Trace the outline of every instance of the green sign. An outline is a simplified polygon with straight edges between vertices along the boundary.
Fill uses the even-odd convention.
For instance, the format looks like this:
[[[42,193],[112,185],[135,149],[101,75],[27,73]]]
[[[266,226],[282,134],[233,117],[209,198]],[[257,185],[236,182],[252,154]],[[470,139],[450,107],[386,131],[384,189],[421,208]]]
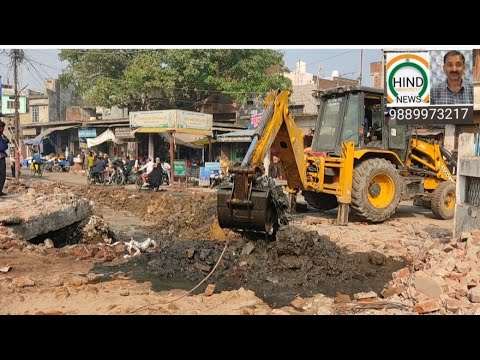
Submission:
[[[174,175],[177,176],[185,176],[186,174],[186,162],[184,161],[174,161]]]

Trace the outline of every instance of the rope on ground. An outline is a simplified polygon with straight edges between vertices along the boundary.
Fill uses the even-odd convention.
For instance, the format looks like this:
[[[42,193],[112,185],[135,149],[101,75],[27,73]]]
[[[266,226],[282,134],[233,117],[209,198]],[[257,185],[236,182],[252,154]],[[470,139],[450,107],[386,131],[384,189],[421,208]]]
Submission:
[[[362,303],[358,303],[350,304],[350,308],[353,309],[393,309],[410,310],[411,308],[410,306],[400,303],[396,302],[384,301],[376,301],[378,302]]]
[[[228,241],[225,245],[223,250],[220,256],[215,265],[208,275],[200,282],[193,288],[190,290],[185,294],[179,297],[169,301],[150,304],[145,305],[132,311],[134,313],[151,306],[163,305],[175,302],[189,295],[194,291],[202,284],[213,274],[220,262],[227,248],[228,244]]]

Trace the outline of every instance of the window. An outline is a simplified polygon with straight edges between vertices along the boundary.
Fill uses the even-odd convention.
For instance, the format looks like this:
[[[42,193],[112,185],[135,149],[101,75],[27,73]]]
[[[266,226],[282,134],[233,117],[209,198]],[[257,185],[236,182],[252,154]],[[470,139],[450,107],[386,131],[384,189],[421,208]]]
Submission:
[[[39,106],[32,106],[32,122],[39,122]]]
[[[342,137],[342,142],[347,141],[353,142],[358,146],[359,132],[359,96],[355,94],[351,94],[348,106],[345,117],[344,126]]]
[[[335,97],[327,99],[323,104],[319,116],[317,120],[316,131],[313,147],[315,151],[334,151],[336,147],[336,142],[341,116],[343,113],[344,104],[345,100],[345,96],[337,98]]]
[[[15,109],[15,101],[7,101],[7,109]]]

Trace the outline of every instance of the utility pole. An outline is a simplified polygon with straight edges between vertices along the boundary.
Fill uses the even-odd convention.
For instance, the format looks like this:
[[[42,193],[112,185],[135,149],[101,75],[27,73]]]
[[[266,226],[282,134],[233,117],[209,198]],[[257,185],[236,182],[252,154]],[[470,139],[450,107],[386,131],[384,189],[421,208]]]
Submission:
[[[14,77],[14,92],[15,98],[14,105],[15,115],[14,119],[15,133],[15,138],[14,142],[15,148],[15,178],[17,182],[19,181],[20,159],[20,151],[19,128],[19,107],[18,84],[18,64],[23,60],[24,50],[16,49],[11,50],[11,55],[13,59]]]
[[[359,85],[362,86],[363,69],[363,49],[361,49],[360,56],[361,57],[360,60],[360,72],[359,81]]]

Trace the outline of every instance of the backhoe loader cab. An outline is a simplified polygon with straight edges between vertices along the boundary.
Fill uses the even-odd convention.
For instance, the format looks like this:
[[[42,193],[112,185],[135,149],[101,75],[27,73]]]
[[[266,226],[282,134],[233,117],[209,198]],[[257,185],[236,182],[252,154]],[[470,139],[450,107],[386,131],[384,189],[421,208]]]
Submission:
[[[338,88],[322,91],[315,91],[314,96],[319,101],[319,111],[311,150],[318,152],[325,152],[340,155],[342,142],[353,142],[356,149],[368,147],[387,149],[391,148],[405,151],[407,142],[405,137],[407,130],[405,125],[389,124],[388,112],[385,112],[384,95],[382,90],[368,87],[338,87]],[[388,136],[392,133],[402,138],[392,139]],[[390,126],[396,130],[392,132]]]

